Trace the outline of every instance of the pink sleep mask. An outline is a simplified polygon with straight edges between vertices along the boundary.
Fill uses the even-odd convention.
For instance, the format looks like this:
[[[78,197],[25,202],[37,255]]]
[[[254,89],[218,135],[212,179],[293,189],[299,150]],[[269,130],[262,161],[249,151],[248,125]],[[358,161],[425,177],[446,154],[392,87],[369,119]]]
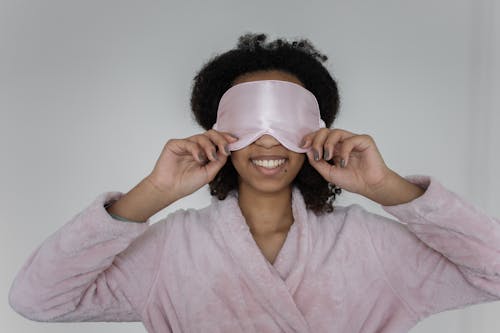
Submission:
[[[263,135],[268,134],[272,136],[288,149],[295,152],[306,153],[310,148],[305,149],[300,147],[300,143],[305,135],[325,127],[325,123],[320,117],[319,105],[314,95],[308,90],[298,84],[287,81],[275,80],[260,80],[237,84],[228,89],[221,98],[218,106],[217,119],[212,129],[219,131],[228,132],[237,136],[240,140],[229,144],[228,148],[232,151],[241,149],[249,145]]]

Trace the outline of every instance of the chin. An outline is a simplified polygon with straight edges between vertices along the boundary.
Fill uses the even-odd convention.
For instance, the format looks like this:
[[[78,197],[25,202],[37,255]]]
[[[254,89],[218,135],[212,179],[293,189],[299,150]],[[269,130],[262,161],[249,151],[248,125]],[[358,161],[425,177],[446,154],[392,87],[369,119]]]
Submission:
[[[284,179],[254,179],[256,178],[248,179],[240,179],[239,184],[239,190],[249,190],[259,195],[274,195],[289,191],[293,187],[292,180]]]

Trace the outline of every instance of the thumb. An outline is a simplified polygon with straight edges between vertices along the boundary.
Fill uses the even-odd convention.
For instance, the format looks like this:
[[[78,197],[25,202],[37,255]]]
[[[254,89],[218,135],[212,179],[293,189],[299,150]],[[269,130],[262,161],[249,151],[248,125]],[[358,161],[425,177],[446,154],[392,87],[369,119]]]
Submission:
[[[228,156],[220,152],[217,152],[217,160],[213,161],[210,161],[204,166],[206,170],[208,178],[208,182],[212,181],[215,177],[219,171],[224,165],[227,161]]]
[[[329,164],[329,163],[322,159],[315,161],[312,152],[308,151],[306,154],[309,162],[313,168],[315,168],[325,180],[333,184],[339,184],[343,178],[347,176],[346,173],[347,171],[343,169],[336,165]]]

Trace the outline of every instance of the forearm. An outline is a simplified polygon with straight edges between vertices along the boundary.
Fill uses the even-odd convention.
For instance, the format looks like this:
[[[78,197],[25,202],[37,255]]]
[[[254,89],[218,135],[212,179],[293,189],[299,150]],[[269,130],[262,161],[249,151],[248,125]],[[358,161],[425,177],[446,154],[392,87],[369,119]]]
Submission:
[[[425,191],[420,187],[408,181],[392,170],[390,175],[384,183],[378,188],[370,191],[363,195],[366,197],[384,206],[390,206],[402,204],[409,202],[421,196]]]
[[[116,270],[117,263],[112,264],[116,256],[126,250],[135,239],[149,228],[148,223],[126,223],[117,221],[110,217],[103,207],[104,203],[119,197],[119,192],[106,192],[97,198],[92,204],[74,217],[44,241],[30,256],[16,276],[9,293],[9,302],[16,311],[29,319],[47,321],[63,321],[67,319],[84,320],[100,317],[112,320],[119,310],[127,315],[133,312],[130,306],[116,291],[116,275],[103,275],[106,270]],[[126,269],[120,268],[119,272],[126,276],[134,275],[124,273]],[[110,308],[109,313],[104,313],[103,308]]]
[[[371,222],[370,217],[375,219],[374,223],[365,223],[369,235],[388,282],[397,293],[421,319],[432,314],[465,306],[500,299],[500,223],[497,219],[488,216],[482,211],[442,185],[435,178],[423,175],[412,175],[403,178],[426,191],[421,196],[405,204],[386,206],[381,206],[385,211],[395,217],[400,223],[377,214],[369,214],[362,220]]]
[[[431,296],[427,300],[434,313],[476,303],[500,299],[500,221],[488,215],[479,207],[472,204],[456,193],[448,189],[434,178],[422,175],[405,176],[405,179],[425,189],[425,193],[418,199],[403,205],[381,207],[386,211],[405,224],[405,228],[415,235],[421,242],[417,249],[410,251],[417,254],[414,258],[414,269],[404,269],[399,265],[402,271],[419,272],[420,279],[430,281],[426,283],[414,282],[401,284],[404,278],[394,279],[394,283],[400,282],[400,292],[405,293],[409,285],[420,287],[413,290],[416,303],[425,302],[424,294]],[[442,256],[439,261],[430,259],[436,255],[429,256],[422,254],[426,245]],[[391,249],[403,249],[407,246],[391,243]],[[406,252],[404,262],[408,260],[410,252]],[[395,240],[394,236],[388,234],[388,239]]]
[[[141,182],[106,209],[108,213],[117,215],[132,221],[144,222],[159,211],[170,205],[176,199],[169,197],[168,193],[162,192],[156,188],[152,182],[146,177]]]

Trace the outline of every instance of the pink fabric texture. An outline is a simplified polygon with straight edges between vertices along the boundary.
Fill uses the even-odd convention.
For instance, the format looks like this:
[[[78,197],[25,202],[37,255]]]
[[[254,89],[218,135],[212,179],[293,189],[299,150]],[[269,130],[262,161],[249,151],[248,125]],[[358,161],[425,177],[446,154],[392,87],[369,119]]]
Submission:
[[[156,223],[135,224],[114,220],[104,209],[104,204],[122,197],[122,192],[104,192],[43,242],[29,257],[14,280],[9,293],[10,306],[21,315],[32,320],[52,322],[93,321],[141,321],[149,332],[406,332],[419,321],[433,314],[474,304],[500,300],[500,221],[486,215],[430,176],[412,175],[404,178],[426,190],[423,195],[408,203],[381,207],[398,220],[368,212],[359,205],[337,206],[333,212],[318,217],[306,209],[300,192],[294,188],[292,207],[295,220],[273,265],[267,261],[256,244],[238,206],[236,191],[222,202],[214,198],[209,206],[201,209],[177,210]]]
[[[312,148],[305,149],[300,147],[300,143],[305,135],[325,127],[325,123],[321,120],[318,102],[312,93],[298,84],[287,81],[275,80],[260,80],[237,84],[227,90],[223,95],[219,103],[216,122],[213,127],[216,130],[232,133],[240,139],[228,145],[229,150],[233,151],[241,149],[249,145],[263,135],[268,134],[275,138],[288,149],[298,153],[304,153]]]

